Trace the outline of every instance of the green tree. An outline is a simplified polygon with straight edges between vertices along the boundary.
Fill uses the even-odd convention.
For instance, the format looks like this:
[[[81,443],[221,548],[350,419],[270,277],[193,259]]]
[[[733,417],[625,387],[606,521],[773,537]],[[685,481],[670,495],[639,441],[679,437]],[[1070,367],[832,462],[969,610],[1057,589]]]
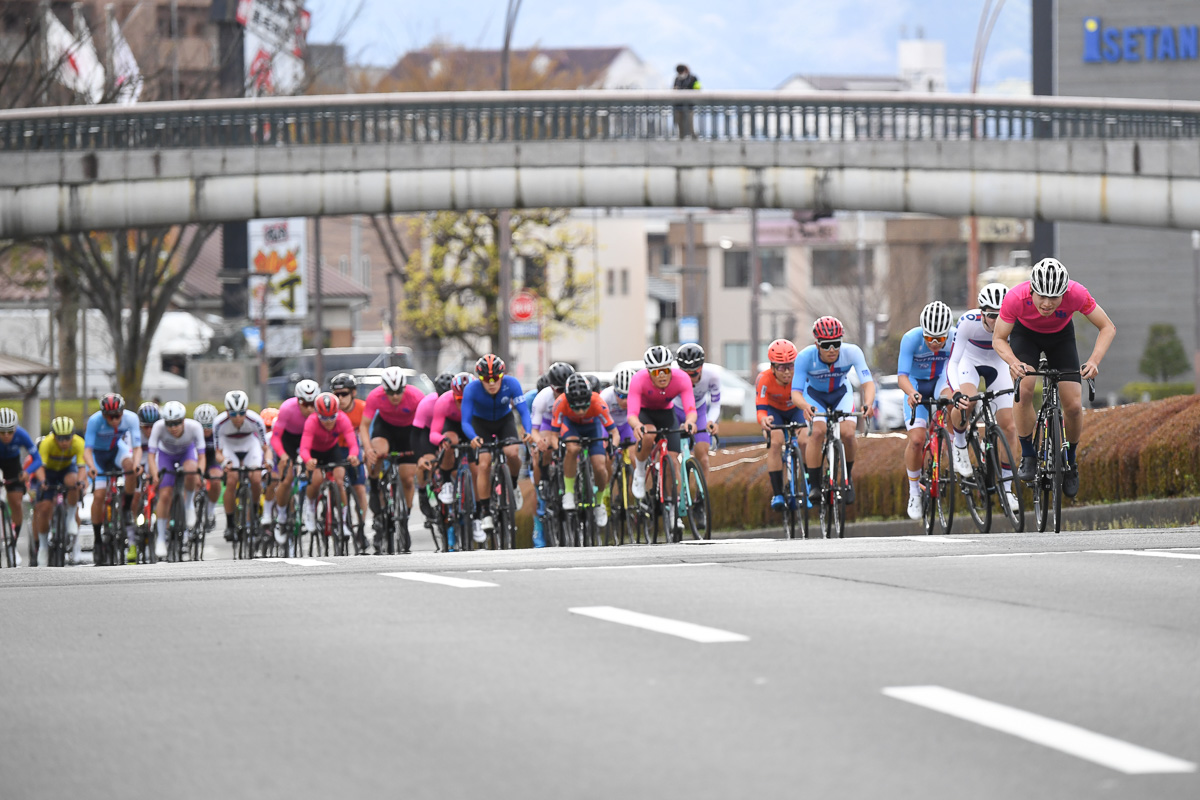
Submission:
[[[499,263],[497,211],[436,212],[414,220],[423,248],[410,254],[403,276],[403,297],[397,319],[425,345],[426,357],[436,365],[437,349],[447,340],[457,341],[475,356],[493,347],[499,332],[499,319],[508,317],[497,313]],[[551,337],[565,328],[590,328],[595,322],[591,311],[592,275],[577,266],[577,253],[589,243],[589,236],[570,223],[565,210],[529,209],[512,212],[512,260],[525,266],[523,286],[539,296],[546,337]],[[426,372],[437,367],[423,363]]]
[[[1144,351],[1139,363],[1139,371],[1153,381],[1167,382],[1174,376],[1187,372],[1191,365],[1174,325],[1162,323],[1150,326]]]

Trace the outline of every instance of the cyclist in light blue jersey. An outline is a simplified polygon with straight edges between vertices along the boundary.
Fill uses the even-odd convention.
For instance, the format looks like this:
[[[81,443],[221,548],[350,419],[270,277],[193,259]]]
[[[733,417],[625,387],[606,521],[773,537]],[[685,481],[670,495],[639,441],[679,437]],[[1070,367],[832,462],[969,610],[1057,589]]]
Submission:
[[[92,524],[98,529],[103,517],[108,480],[98,474],[120,470],[126,473],[124,497],[124,509],[127,515],[131,508],[136,484],[132,476],[140,467],[142,445],[139,416],[126,408],[124,399],[118,394],[110,393],[101,399],[101,409],[90,417],[86,427],[84,457],[91,475],[95,479],[92,509]],[[132,524],[127,524],[126,535],[132,543]]]
[[[803,349],[796,358],[792,386],[792,401],[810,423],[810,434],[806,449],[806,464],[810,486],[818,486],[826,425],[824,413],[831,410],[847,413],[855,412],[853,394],[846,377],[853,367],[861,384],[863,409],[858,414],[869,417],[873,412],[875,385],[861,348],[852,344],[843,344],[844,327],[835,317],[825,316],[815,322],[813,332],[816,343]],[[846,501],[853,504],[855,498],[852,475],[856,452],[856,418],[841,421],[839,426],[844,446],[849,483]]]

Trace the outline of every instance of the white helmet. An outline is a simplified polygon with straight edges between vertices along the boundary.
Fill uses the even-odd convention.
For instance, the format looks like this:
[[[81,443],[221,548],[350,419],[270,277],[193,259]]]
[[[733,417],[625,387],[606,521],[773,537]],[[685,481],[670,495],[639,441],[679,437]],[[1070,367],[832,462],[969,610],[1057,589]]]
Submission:
[[[952,312],[948,305],[940,301],[934,301],[925,306],[920,316],[920,324],[925,336],[932,337],[939,337],[947,335],[952,325]]]
[[[1047,297],[1057,297],[1063,295],[1068,288],[1069,276],[1066,267],[1055,258],[1044,258],[1032,267],[1030,282],[1030,287],[1033,293]]]
[[[196,407],[192,417],[206,429],[211,427],[218,413],[216,407],[208,403],[204,403]],[[164,405],[162,412],[162,418],[169,421],[168,410],[169,403]]]
[[[626,395],[629,391],[632,378],[636,371],[631,368],[624,368],[615,373],[614,380],[614,387],[616,391]]]
[[[169,401],[162,406],[160,414],[161,419],[166,423],[172,423],[184,420],[186,416],[186,409],[182,402],[176,401]],[[216,414],[214,413],[206,420],[202,419],[202,414],[205,409],[212,409],[215,413],[215,408],[208,404],[204,404],[196,408],[195,416],[196,420],[206,427],[210,426],[215,418]]]
[[[980,289],[977,298],[980,309],[988,309],[997,310],[1000,308],[1008,290],[1007,286],[1001,283],[989,283]]]
[[[17,428],[19,420],[17,414],[14,410],[7,408],[2,408],[0,411],[0,431],[5,432],[13,431]]]
[[[227,412],[233,414],[237,414],[246,412],[248,408],[248,396],[244,391],[238,390],[232,390],[225,395],[224,404]]]
[[[296,398],[301,401],[308,403],[313,403],[321,390],[319,385],[316,381],[309,379],[305,379],[300,381],[296,384],[294,393]]]
[[[407,378],[403,371],[398,367],[392,366],[385,369],[382,374],[382,384],[386,391],[391,392],[399,392],[405,389],[407,385]]]
[[[644,364],[647,369],[652,369],[669,367],[673,361],[674,357],[670,349],[661,345],[654,345],[647,349],[644,354],[643,359]]]

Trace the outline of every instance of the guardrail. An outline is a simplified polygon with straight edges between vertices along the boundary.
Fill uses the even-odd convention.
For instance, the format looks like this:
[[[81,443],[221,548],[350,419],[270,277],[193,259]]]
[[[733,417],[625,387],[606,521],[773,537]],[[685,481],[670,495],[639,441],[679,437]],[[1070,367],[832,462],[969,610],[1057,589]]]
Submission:
[[[149,150],[179,148],[553,141],[656,141],[676,138],[690,123],[695,139],[706,141],[917,141],[1067,139],[1200,139],[1200,103],[1053,97],[989,98],[984,96],[871,93],[555,91],[416,94],[374,94],[148,103],[135,106],[80,106],[0,111],[0,151]]]

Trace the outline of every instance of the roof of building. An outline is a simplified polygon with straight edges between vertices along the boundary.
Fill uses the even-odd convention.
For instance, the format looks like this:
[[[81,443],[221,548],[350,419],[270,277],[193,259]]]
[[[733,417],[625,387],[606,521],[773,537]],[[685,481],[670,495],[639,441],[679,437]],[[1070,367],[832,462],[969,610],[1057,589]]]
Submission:
[[[786,89],[792,84],[803,81],[815,91],[905,91],[910,88],[908,82],[903,78],[892,75],[827,75],[793,74],[777,88]]]
[[[672,279],[660,278],[652,276],[647,276],[647,293],[650,298],[663,302],[677,303],[679,299],[679,290],[678,281]]]
[[[30,377],[57,374],[58,370],[43,363],[12,355],[0,354],[0,378],[11,378]]]

